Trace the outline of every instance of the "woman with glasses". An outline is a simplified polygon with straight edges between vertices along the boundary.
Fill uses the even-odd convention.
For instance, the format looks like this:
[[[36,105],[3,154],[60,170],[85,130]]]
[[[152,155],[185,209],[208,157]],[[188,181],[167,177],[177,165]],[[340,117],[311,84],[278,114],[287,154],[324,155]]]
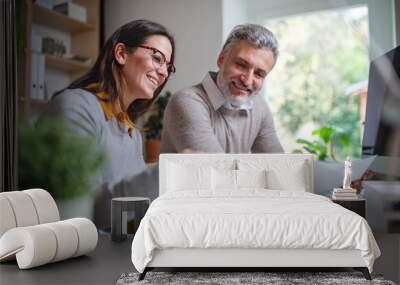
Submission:
[[[97,194],[95,203],[94,220],[98,227],[107,229],[110,225],[110,201],[112,197],[121,196],[144,196],[154,200],[158,195],[158,174],[156,169],[147,169],[142,154],[142,140],[141,135],[134,122],[141,115],[146,112],[159,95],[168,80],[170,75],[175,72],[174,61],[175,46],[173,37],[162,25],[145,20],[137,20],[126,24],[119,28],[107,41],[91,70],[64,89],[54,95],[43,117],[61,116],[73,130],[81,134],[92,136],[106,151],[107,160],[95,184],[100,190]]]

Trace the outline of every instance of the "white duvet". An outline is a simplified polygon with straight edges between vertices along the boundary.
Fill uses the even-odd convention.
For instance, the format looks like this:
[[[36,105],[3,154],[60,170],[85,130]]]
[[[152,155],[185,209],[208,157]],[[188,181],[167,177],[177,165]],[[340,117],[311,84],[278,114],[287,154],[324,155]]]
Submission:
[[[132,246],[132,261],[136,269],[141,273],[152,258],[155,249],[176,248],[271,248],[278,249],[282,248],[321,249],[359,249],[371,273],[374,261],[381,254],[367,222],[360,216],[332,202],[326,197],[305,192],[252,189],[238,191],[212,193],[193,191],[187,191],[166,193],[153,202],[142,221],[134,238]]]

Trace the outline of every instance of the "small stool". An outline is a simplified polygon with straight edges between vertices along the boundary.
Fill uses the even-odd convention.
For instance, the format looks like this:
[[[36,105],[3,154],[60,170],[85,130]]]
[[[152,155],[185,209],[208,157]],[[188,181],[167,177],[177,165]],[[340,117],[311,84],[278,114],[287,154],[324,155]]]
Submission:
[[[127,238],[128,230],[128,219],[129,213],[133,213],[135,226],[135,233],[150,204],[150,199],[143,197],[119,197],[117,198],[113,198],[111,202],[111,235],[112,241],[123,241]]]

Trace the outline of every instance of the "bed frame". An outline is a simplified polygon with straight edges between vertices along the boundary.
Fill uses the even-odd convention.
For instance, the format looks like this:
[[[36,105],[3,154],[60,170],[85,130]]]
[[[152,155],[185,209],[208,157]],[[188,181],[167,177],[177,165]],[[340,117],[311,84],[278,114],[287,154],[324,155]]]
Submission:
[[[143,280],[147,272],[154,269],[168,268],[195,269],[201,268],[213,271],[213,269],[227,268],[236,271],[251,271],[258,269],[284,268],[290,270],[290,268],[311,268],[309,269],[322,268],[330,269],[337,268],[352,268],[362,272],[367,281],[372,279],[359,250],[340,250],[318,249],[279,249],[217,248],[202,249],[194,248],[168,248],[170,249],[155,250],[153,259],[139,276],[139,280]],[[161,154],[159,164],[160,172],[160,195],[166,192],[165,186],[167,179],[167,173],[168,161],[187,160],[192,164],[206,160],[211,162],[220,159],[232,159],[249,158],[250,154],[195,154]],[[285,158],[292,159],[300,159],[306,161],[308,170],[306,174],[308,183],[306,191],[313,192],[313,177],[314,159],[312,155],[291,155],[285,154]],[[251,158],[266,159],[282,159],[282,154],[251,154]]]
[[[212,272],[214,268],[234,269],[234,271],[253,271],[255,268],[260,269],[284,268],[290,271],[290,268],[320,268],[339,268],[348,267],[362,272],[367,281],[372,279],[359,250],[342,250],[308,249],[239,249],[235,248],[219,249],[194,249],[170,248],[172,249],[156,250],[154,253],[153,259],[139,276],[139,280],[143,280],[147,272],[157,268],[190,268],[194,269],[202,268]]]

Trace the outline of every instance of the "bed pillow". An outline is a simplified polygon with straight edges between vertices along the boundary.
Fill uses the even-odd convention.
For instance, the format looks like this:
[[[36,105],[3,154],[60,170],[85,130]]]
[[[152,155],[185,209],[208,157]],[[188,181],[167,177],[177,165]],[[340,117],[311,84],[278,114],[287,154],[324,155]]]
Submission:
[[[212,189],[216,191],[221,190],[236,190],[236,170],[226,169],[220,169],[212,168]]]
[[[167,190],[170,191],[200,190],[211,190],[211,167],[203,166],[188,166],[181,164],[171,163],[171,161],[168,165]]]
[[[243,188],[268,188],[267,179],[267,171],[264,169],[260,170],[236,170],[237,186],[238,189]]]
[[[237,165],[240,170],[253,171],[264,169],[266,170],[267,189],[276,190],[301,191],[306,191],[309,187],[309,183],[307,176],[309,164],[305,160],[284,159],[283,157],[280,159],[278,158],[274,160],[260,159],[242,159],[238,160]]]
[[[286,172],[275,170],[271,170],[267,171],[267,175],[268,187],[269,189],[278,190],[297,191],[301,191],[305,192],[307,183],[306,182],[306,178],[304,164],[300,164],[290,170],[290,172]]]
[[[212,174],[212,189],[217,191],[226,190],[237,190],[243,188],[267,188],[267,173],[265,169],[261,170],[239,170],[217,169],[213,168],[211,172]]]

